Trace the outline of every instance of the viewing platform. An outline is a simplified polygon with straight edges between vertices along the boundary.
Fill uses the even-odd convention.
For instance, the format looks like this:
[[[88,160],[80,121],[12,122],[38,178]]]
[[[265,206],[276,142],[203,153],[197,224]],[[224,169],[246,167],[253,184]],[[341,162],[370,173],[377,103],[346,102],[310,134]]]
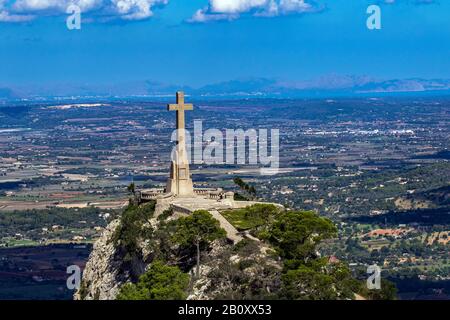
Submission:
[[[218,200],[230,199],[233,200],[234,196],[234,192],[226,192],[220,188],[194,188],[194,197],[197,197],[205,199]],[[146,189],[139,192],[139,198],[140,202],[147,202],[152,200],[165,199],[174,197],[178,196],[172,193],[166,193],[166,190],[163,188],[153,188],[151,189]]]

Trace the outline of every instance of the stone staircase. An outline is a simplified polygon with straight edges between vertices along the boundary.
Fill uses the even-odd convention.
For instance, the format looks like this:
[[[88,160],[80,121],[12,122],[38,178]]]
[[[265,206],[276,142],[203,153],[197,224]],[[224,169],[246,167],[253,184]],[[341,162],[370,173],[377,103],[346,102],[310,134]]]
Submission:
[[[210,214],[217,220],[220,222],[220,226],[225,230],[227,234],[227,238],[228,238],[233,241],[234,245],[235,244],[240,241],[244,239],[243,238],[239,233],[237,229],[227,220],[216,210],[209,210]]]

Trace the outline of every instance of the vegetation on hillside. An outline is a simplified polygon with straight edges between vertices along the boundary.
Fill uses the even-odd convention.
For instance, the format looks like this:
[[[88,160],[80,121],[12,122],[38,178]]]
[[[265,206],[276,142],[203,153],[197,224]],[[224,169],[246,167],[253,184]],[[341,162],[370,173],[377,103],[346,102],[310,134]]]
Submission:
[[[358,283],[352,276],[347,266],[342,263],[330,264],[327,257],[320,257],[318,246],[321,241],[337,235],[337,229],[330,220],[323,218],[312,212],[298,211],[287,211],[279,215],[269,229],[268,240],[276,249],[284,263],[283,273],[281,277],[282,283],[280,298],[287,299],[353,299]]]
[[[219,222],[215,219],[212,216],[208,211],[202,210],[198,210],[189,216],[180,218],[173,222],[177,228],[173,236],[173,241],[177,244],[187,247],[195,246],[196,252],[196,277],[199,277],[200,259],[201,251],[213,241],[217,239],[224,238],[226,234],[225,230],[221,228]]]
[[[255,206],[251,206],[243,209],[227,211],[224,215],[228,218],[230,222],[238,227],[252,227],[264,231],[255,233],[260,239],[269,243],[274,247],[278,256],[283,260],[283,271],[281,277],[281,287],[276,297],[280,299],[353,299],[355,293],[360,293],[369,298],[380,299],[395,297],[395,289],[392,288],[392,284],[386,285],[386,291],[380,291],[375,294],[364,289],[362,283],[353,277],[347,265],[342,262],[336,262],[330,263],[328,257],[321,257],[319,250],[319,245],[321,241],[335,237],[337,233],[337,229],[329,219],[321,217],[311,211],[290,211],[280,212],[274,210],[274,206],[262,204]],[[257,221],[261,222],[251,226],[251,221]],[[266,218],[260,220],[261,216]]]
[[[130,262],[135,258],[139,257],[141,253],[139,242],[143,239],[149,239],[152,237],[153,229],[149,223],[149,219],[153,216],[156,203],[153,201],[140,206],[130,204],[122,214],[120,224],[115,231],[113,235],[112,240],[116,246],[124,252],[124,262]]]
[[[138,244],[144,239],[150,247],[153,261],[148,269],[135,284],[127,284],[121,290],[119,299],[180,299],[194,288],[186,289],[188,276],[186,272],[195,269],[195,275],[191,280],[191,285],[199,278],[200,262],[211,264],[214,258],[214,267],[206,275],[214,288],[221,288],[212,294],[211,298],[240,299],[353,299],[356,292],[370,299],[390,299],[395,297],[395,287],[384,281],[385,289],[377,292],[368,292],[360,281],[356,280],[345,263],[338,261],[330,261],[329,258],[320,254],[320,244],[325,240],[335,237],[338,230],[330,220],[309,211],[282,211],[275,206],[267,204],[260,204],[237,210],[224,212],[224,216],[242,230],[249,230],[259,241],[245,239],[233,246],[222,242],[219,254],[211,258],[206,254],[210,249],[213,241],[223,239],[226,234],[217,221],[207,211],[199,210],[188,216],[173,219],[172,212],[167,211],[159,221],[159,226],[154,230],[146,223],[153,214],[154,202],[138,207],[130,205],[122,217],[122,225],[114,233],[114,241],[132,257],[137,257],[141,249]],[[173,274],[173,283],[164,282],[168,274]],[[174,289],[168,291],[162,290],[160,282]],[[262,246],[266,247],[263,254]]]
[[[181,271],[177,266],[168,266],[160,261],[156,261],[151,263],[149,268],[145,273],[140,276],[138,281],[136,284],[128,283],[122,287],[117,297],[118,300],[184,300],[187,296],[186,292],[189,282],[189,276]]]
[[[160,226],[157,230],[153,230],[146,223],[153,214],[154,210],[154,203],[149,203],[140,207],[130,206],[124,213],[121,219],[121,226],[116,230],[113,241],[125,251],[128,260],[141,256],[141,248],[139,244],[145,239],[152,250],[154,259],[149,268],[139,279],[135,284],[131,283],[124,285],[121,289],[118,299],[129,300],[151,300],[184,299],[186,295],[186,289],[189,282],[189,275],[181,271],[179,267],[188,268],[185,264],[191,265],[182,258],[192,256],[192,252],[196,252],[196,277],[199,275],[200,260],[201,252],[207,249],[212,241],[225,237],[225,231],[219,226],[219,222],[212,217],[207,211],[201,210],[195,212],[189,216],[170,221],[164,221],[173,214],[169,209],[160,216]],[[180,264],[173,266],[168,264]]]

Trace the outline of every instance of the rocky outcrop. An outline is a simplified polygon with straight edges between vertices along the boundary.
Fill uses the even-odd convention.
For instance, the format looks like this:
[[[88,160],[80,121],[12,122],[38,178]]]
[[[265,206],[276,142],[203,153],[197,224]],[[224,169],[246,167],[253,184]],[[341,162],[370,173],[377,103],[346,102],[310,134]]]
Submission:
[[[80,288],[73,297],[77,300],[108,300],[115,299],[120,286],[130,278],[129,274],[121,272],[121,261],[117,259],[117,251],[112,241],[111,241],[113,234],[121,221],[115,220],[107,226],[100,238],[95,243],[83,273],[83,277]]]
[[[270,257],[270,248],[258,241],[252,240],[243,235],[235,239],[224,239],[215,241],[210,245],[210,249],[202,254],[201,261],[200,274],[198,278],[194,277],[194,268],[191,263],[188,269],[181,267],[192,276],[188,299],[194,300],[205,299],[229,298],[234,299],[251,298],[270,295],[278,284],[279,275],[282,269],[280,261]],[[74,298],[80,300],[111,300],[115,299],[122,285],[131,281],[136,273],[128,264],[124,265],[122,258],[123,256],[112,240],[115,231],[120,224],[120,220],[115,220],[108,225],[101,237],[95,243],[84,272],[81,286]],[[152,241],[158,243],[158,239],[147,239],[138,245],[142,249],[141,261],[136,261],[137,268],[144,272],[151,262],[153,253],[148,243]],[[168,208],[164,206],[155,207],[155,216],[147,222],[156,230],[159,224],[157,217]],[[169,261],[169,264],[178,264],[177,257],[173,255],[173,261]],[[167,220],[176,219],[176,214],[168,217]],[[248,288],[253,288],[251,293]]]

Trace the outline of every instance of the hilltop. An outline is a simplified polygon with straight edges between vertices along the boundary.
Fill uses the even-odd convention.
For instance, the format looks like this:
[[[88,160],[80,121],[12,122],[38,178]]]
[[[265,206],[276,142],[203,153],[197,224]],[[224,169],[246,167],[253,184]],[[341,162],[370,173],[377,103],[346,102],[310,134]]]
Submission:
[[[180,215],[169,208],[160,213],[155,210],[156,201],[141,205],[130,204],[121,217],[110,224],[95,245],[85,269],[80,290],[75,295],[75,299],[129,299],[133,300],[154,299],[354,299],[356,291],[364,294],[362,283],[354,279],[345,263],[321,255],[318,245],[324,239],[332,237],[336,234],[336,228],[328,219],[319,217],[313,212],[287,211],[270,204],[256,204],[246,208],[228,211],[223,215],[228,217],[234,213],[238,218],[233,221],[243,239],[235,243],[228,238],[218,222],[206,211],[198,210],[190,215]],[[193,239],[190,233],[193,230],[200,230]]]

